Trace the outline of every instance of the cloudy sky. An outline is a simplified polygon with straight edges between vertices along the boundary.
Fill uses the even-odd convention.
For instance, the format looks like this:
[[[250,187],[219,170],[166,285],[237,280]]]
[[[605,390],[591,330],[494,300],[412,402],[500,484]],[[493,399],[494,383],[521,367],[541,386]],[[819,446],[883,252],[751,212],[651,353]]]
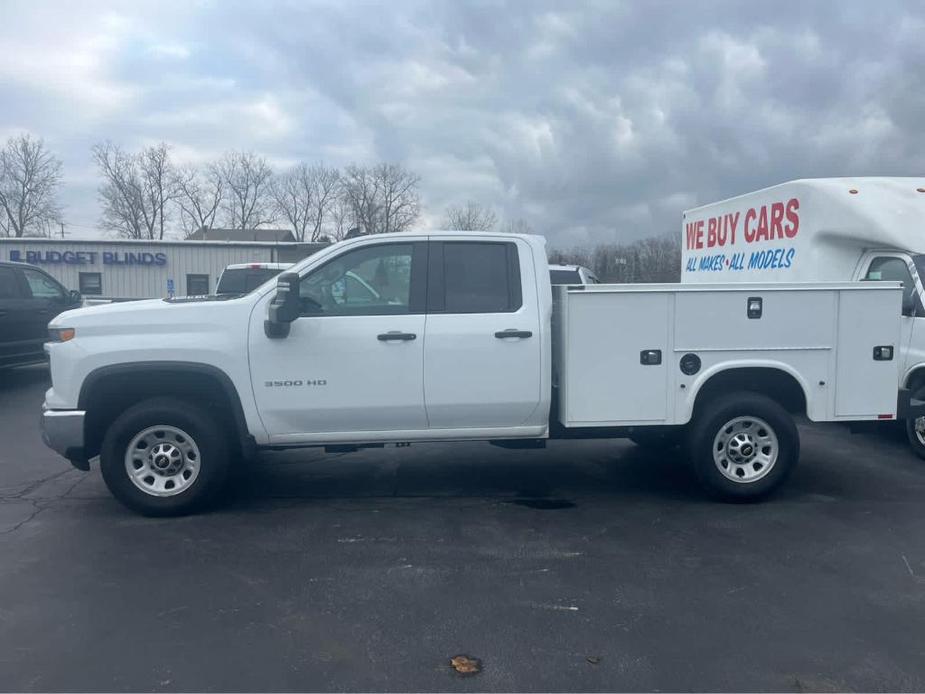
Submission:
[[[0,0],[0,138],[25,130],[41,136],[65,163],[65,218],[74,236],[91,235],[98,217],[97,178],[88,150],[106,137],[128,148],[166,140],[179,161],[207,161],[230,147],[256,150],[281,168],[300,160],[332,164],[400,161],[421,175],[426,227],[438,227],[445,207],[471,198],[492,206],[503,219],[522,218],[558,246],[625,240],[678,229],[682,209],[796,177],[844,175],[925,175],[925,4],[890,2],[619,2],[247,2],[209,1],[100,3],[85,0],[51,3]]]

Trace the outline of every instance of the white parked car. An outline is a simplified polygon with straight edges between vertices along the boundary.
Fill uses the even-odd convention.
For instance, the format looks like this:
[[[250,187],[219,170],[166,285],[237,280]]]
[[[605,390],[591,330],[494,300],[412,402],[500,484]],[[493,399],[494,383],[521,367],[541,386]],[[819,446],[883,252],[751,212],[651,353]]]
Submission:
[[[106,485],[125,505],[148,515],[188,513],[217,495],[233,463],[261,449],[324,446],[341,450],[412,442],[482,440],[508,447],[540,447],[550,438],[637,437],[648,432],[681,432],[697,477],[710,493],[726,499],[757,498],[779,486],[797,463],[800,442],[793,417],[843,422],[897,417],[895,350],[899,342],[900,283],[705,285],[596,285],[551,287],[544,238],[493,233],[405,233],[350,239],[327,247],[250,292],[233,298],[201,297],[114,304],[65,312],[53,319],[49,344],[52,385],[45,397],[42,420],[44,441],[82,470],[97,455]]]
[[[252,263],[232,264],[227,266],[223,271],[216,286],[216,295],[246,294],[274,277],[284,270],[292,267],[292,263],[256,262]]]
[[[599,280],[590,269],[579,265],[555,264],[549,264],[550,282],[554,285],[568,285],[591,284],[598,284]]]

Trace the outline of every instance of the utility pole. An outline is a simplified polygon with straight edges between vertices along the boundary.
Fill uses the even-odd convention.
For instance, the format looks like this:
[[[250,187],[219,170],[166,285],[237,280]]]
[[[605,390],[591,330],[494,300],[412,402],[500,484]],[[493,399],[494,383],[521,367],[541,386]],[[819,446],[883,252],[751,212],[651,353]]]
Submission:
[[[63,222],[59,222],[61,231],[61,238],[64,239],[65,237],[65,226]]]

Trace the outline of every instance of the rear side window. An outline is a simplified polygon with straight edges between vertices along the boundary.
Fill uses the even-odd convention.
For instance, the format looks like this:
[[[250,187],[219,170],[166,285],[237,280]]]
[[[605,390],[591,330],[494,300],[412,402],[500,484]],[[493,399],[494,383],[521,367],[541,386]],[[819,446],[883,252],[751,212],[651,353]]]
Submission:
[[[63,298],[64,293],[60,285],[48,276],[36,270],[24,268],[23,272],[26,279],[33,298],[52,299],[58,299]]]
[[[7,267],[0,267],[0,299],[21,298],[19,288],[15,271],[11,268]]]
[[[583,284],[578,270],[550,270],[550,278],[551,284],[556,285]]]
[[[434,271],[428,299],[428,310],[434,312],[457,313],[501,313],[517,311],[522,303],[518,256],[515,244],[498,242],[442,242],[433,244],[431,252],[431,267]]]
[[[226,270],[222,273],[216,290],[216,294],[241,294],[248,293],[260,286],[273,277],[279,274],[283,270],[268,268],[241,268]]]

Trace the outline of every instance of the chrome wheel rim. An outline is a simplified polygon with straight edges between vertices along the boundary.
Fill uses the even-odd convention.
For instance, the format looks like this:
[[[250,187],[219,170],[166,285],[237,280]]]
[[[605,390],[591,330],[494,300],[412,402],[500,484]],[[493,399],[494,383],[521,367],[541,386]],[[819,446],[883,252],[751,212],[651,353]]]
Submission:
[[[779,445],[775,432],[764,420],[750,416],[736,417],[723,425],[714,440],[713,453],[715,465],[722,475],[733,482],[745,484],[756,482],[770,473],[778,459]]]
[[[125,454],[125,468],[129,478],[136,487],[147,494],[159,497],[169,497],[182,493],[194,483],[198,476],[200,468],[200,452],[193,438],[183,430],[173,426],[162,425],[147,428],[140,432],[130,441]]]

